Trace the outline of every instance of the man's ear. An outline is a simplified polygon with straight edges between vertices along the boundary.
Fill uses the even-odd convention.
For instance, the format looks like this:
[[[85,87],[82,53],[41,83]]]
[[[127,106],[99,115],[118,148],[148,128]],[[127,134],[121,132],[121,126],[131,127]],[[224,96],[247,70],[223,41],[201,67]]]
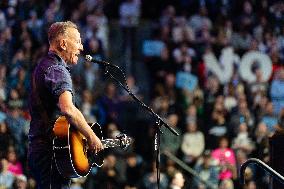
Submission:
[[[67,41],[64,39],[60,39],[59,41],[59,45],[60,49],[65,51],[67,48]]]

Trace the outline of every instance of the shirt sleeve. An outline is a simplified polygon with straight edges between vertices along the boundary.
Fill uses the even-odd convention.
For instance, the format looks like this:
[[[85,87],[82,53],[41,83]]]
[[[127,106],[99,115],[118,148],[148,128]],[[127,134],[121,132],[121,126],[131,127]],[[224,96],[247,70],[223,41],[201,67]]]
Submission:
[[[67,69],[63,66],[59,65],[53,65],[46,70],[45,75],[45,83],[48,90],[57,98],[64,92],[66,91],[70,91],[73,95],[72,86],[72,81],[71,76]]]

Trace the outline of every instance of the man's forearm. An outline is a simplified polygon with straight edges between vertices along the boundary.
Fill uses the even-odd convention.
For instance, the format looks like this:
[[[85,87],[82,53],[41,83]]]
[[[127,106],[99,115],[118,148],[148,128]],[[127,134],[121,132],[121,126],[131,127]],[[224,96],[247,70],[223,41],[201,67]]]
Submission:
[[[58,104],[61,111],[63,115],[65,115],[69,122],[70,123],[74,126],[88,139],[90,139],[88,138],[94,135],[94,134],[91,128],[86,121],[83,115],[78,108],[75,107],[72,101],[72,94],[68,91],[66,91],[60,95]]]
[[[92,129],[91,128],[86,121],[82,113],[75,107],[65,115],[70,123],[74,126],[87,138],[89,138],[91,133],[93,133]]]

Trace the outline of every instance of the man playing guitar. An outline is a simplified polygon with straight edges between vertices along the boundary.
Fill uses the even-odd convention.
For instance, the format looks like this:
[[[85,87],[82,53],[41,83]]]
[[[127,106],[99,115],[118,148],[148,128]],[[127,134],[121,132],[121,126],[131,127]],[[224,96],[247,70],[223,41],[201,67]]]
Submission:
[[[29,142],[28,161],[30,169],[37,183],[37,189],[55,189],[68,188],[70,182],[69,178],[64,178],[57,170],[53,156],[53,141],[54,135],[53,130],[53,126],[57,115],[63,115],[84,137],[87,140],[88,148],[97,153],[103,149],[103,145],[86,121],[80,110],[76,108],[73,102],[74,96],[71,77],[68,65],[73,65],[77,64],[79,54],[83,49],[80,34],[77,27],[74,23],[68,21],[66,22],[56,22],[51,25],[48,32],[48,38],[50,46],[48,54],[42,58],[33,70],[31,81],[32,89],[30,95],[29,103],[31,118],[29,134]]]

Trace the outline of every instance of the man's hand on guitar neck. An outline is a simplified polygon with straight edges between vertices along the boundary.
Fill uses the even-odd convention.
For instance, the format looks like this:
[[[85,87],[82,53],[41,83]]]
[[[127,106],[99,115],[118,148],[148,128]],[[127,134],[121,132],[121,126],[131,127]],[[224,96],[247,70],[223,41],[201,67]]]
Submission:
[[[95,133],[91,132],[91,134],[87,137],[88,147],[90,150],[95,152],[96,153],[97,153],[103,149],[103,146],[100,140],[96,135]]]

